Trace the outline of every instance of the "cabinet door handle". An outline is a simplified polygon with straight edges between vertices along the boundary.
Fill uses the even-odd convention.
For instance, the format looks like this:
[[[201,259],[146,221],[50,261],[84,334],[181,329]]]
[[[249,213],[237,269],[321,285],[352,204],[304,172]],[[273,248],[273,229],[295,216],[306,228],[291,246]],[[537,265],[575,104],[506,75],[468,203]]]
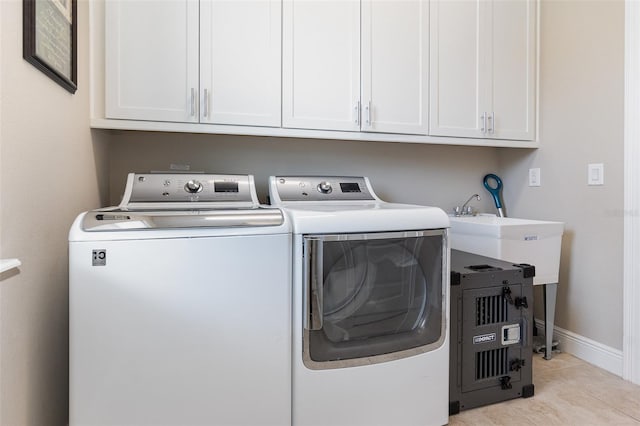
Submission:
[[[355,107],[354,106],[355,117],[355,121],[356,126],[359,126],[360,124],[360,101],[357,101]]]
[[[209,93],[208,89],[205,88],[204,90],[203,109],[203,117],[206,118],[208,117],[209,113]]]
[[[488,114],[488,132],[492,134],[494,133],[495,122],[494,121],[494,112],[490,112],[492,113]]]
[[[367,126],[371,126],[371,101],[368,101],[367,105],[365,106],[366,118],[366,124]]]
[[[196,98],[195,94],[196,92],[195,88],[191,88],[191,99],[190,106],[191,116],[195,116]]]
[[[480,129],[483,134],[486,133],[487,124],[487,120],[486,113],[482,112],[484,113],[480,116],[481,123],[480,124],[481,128]]]

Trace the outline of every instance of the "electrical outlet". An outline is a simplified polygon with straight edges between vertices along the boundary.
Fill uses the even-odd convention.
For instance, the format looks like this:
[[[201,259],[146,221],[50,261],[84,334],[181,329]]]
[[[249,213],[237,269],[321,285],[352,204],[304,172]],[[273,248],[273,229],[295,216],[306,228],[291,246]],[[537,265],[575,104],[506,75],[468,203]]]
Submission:
[[[532,187],[537,187],[541,186],[541,169],[539,168],[533,168],[529,169],[529,186]]]
[[[593,163],[588,165],[588,185],[604,185],[604,163]]]

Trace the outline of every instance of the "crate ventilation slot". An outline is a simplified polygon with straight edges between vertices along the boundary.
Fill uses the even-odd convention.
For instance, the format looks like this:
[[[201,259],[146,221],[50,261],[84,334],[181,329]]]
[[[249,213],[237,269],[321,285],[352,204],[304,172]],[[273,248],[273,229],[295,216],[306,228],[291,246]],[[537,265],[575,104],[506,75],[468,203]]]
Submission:
[[[505,375],[508,371],[508,365],[507,354],[508,348],[500,348],[476,353],[476,380],[480,380]]]
[[[507,300],[501,295],[480,297],[476,298],[476,326],[507,322]]]

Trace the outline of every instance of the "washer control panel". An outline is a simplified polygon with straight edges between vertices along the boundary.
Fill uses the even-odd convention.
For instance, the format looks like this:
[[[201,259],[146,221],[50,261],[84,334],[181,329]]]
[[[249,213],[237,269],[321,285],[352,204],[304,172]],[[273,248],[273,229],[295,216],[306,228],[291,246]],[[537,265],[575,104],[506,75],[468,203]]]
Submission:
[[[128,175],[127,184],[121,205],[121,207],[129,207],[144,204],[156,203],[160,204],[189,203],[211,204],[220,203],[257,203],[257,199],[253,177],[249,175],[188,174],[171,173],[145,174],[136,174],[132,173]]]
[[[297,176],[277,176],[274,178],[275,186],[275,190],[280,200],[284,202],[293,201],[337,201],[362,200],[375,201],[376,199],[370,186],[368,180],[364,177],[345,177],[341,176],[325,177]]]

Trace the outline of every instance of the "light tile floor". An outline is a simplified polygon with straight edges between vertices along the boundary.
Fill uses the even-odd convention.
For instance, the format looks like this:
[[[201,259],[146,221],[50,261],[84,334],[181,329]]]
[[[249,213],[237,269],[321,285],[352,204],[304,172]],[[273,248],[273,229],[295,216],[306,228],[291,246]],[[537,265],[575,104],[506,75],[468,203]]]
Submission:
[[[585,362],[568,354],[557,354],[550,360],[544,360],[539,354],[534,354],[533,367],[533,382],[535,386],[535,396],[526,399],[522,398],[464,411],[449,418],[449,425],[569,425],[640,425],[640,386],[634,385],[610,373]]]

